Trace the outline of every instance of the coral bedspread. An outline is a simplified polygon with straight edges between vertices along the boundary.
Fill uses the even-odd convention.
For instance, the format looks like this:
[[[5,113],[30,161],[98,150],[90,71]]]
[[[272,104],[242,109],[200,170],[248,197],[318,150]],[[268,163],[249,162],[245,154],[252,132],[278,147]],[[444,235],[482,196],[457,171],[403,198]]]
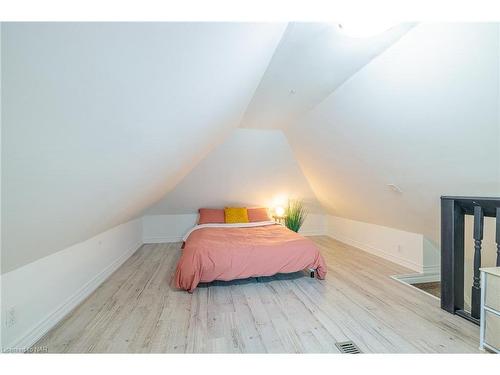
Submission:
[[[279,273],[285,273],[296,272],[307,268],[316,269],[318,278],[323,279],[326,274],[326,265],[316,245],[310,240],[280,225],[270,225],[238,227],[216,226],[205,227],[201,226],[190,232],[176,270],[173,281],[176,287],[193,292],[200,282],[210,282],[216,280],[230,280],[261,276],[269,276]]]

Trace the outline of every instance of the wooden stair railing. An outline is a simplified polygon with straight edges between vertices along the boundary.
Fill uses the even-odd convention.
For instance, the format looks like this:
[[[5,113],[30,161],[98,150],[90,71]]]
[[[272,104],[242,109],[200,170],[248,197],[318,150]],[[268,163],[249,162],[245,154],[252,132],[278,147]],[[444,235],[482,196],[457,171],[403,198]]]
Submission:
[[[496,266],[499,267],[500,267],[500,207],[497,207],[496,212],[496,237],[497,251]]]
[[[464,197],[442,196],[441,201],[441,308],[449,312],[463,317],[479,325],[481,285],[480,275],[482,242],[483,238],[484,217],[496,217],[496,236],[497,252],[496,265],[500,267],[500,198]],[[464,311],[464,230],[465,215],[474,215],[473,237],[474,241],[473,282],[471,293],[471,313]]]

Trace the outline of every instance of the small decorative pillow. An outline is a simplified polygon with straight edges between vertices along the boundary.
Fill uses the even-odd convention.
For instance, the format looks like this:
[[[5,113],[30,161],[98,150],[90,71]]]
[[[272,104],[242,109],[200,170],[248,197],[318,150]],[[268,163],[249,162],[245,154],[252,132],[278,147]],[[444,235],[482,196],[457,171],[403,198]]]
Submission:
[[[248,208],[247,210],[248,214],[248,218],[250,222],[270,221],[270,220],[267,209],[265,208]]]
[[[224,209],[214,209],[200,208],[199,211],[199,218],[198,223],[199,225],[203,224],[214,223],[224,223],[225,221]]]
[[[228,207],[224,209],[225,219],[225,223],[247,223],[249,222],[248,213],[246,208],[238,208]]]

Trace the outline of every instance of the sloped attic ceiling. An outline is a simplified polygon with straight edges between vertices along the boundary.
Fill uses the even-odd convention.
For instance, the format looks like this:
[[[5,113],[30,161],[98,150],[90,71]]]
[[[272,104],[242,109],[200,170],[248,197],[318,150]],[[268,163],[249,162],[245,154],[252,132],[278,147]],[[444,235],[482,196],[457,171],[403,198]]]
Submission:
[[[439,243],[440,195],[500,196],[500,127],[498,115],[499,109],[499,24],[421,24],[410,31],[396,43],[367,65],[320,104],[287,130],[286,134],[301,166],[319,200],[329,212],[335,215],[423,234]],[[395,184],[401,189],[402,194],[392,190],[387,184]]]
[[[226,24],[2,24],[2,233],[2,272],[6,272],[92,236],[136,216],[153,203],[162,201],[151,213],[173,213],[179,210],[164,197],[190,170],[237,126],[277,127],[273,117],[243,119],[243,114],[255,113],[267,78],[280,54],[278,50],[267,68],[284,29],[284,25]],[[492,24],[418,25],[360,71],[310,95],[296,105],[303,112],[284,130],[297,160],[320,203],[332,214],[420,233],[437,240],[440,194],[500,195],[500,165],[498,115],[499,26]],[[277,113],[287,118],[293,108],[277,96]],[[388,182],[402,187],[402,194],[396,194],[387,187]],[[272,80],[288,90],[288,81]],[[334,92],[312,110],[308,110],[336,88]],[[303,55],[307,48],[297,48],[294,54]],[[177,189],[172,194],[184,194]]]
[[[396,41],[415,25],[413,24],[400,24],[378,35],[367,38],[354,38],[343,34],[335,23],[305,23],[296,22],[289,23],[282,38],[251,102],[245,113],[241,126],[252,128],[284,128],[292,120],[313,108],[362,67]]]
[[[410,24],[399,25],[376,37],[361,39],[348,37],[340,33],[335,24],[307,23],[289,23],[239,127],[257,129],[240,129],[196,166],[184,179],[159,202],[146,212],[153,214],[172,214],[197,212],[198,207],[219,207],[227,205],[273,205],[272,198],[277,195],[304,198],[311,212],[323,211],[298,165],[281,130],[271,131],[267,128],[279,128],[289,120],[306,111],[319,102],[364,65],[407,32],[414,25]],[[290,88],[296,88],[297,92],[292,97],[289,92]]]
[[[6,272],[98,234],[139,214],[171,188],[218,142],[238,124],[266,68],[285,27],[279,24],[183,23],[7,23],[2,23],[2,42],[2,272]]]
[[[322,212],[322,209],[302,172],[282,131],[278,130],[244,129],[235,129],[225,142],[218,146],[204,159],[172,190],[157,204],[148,211],[149,214],[174,214],[197,213],[200,207],[222,207],[234,205],[272,207],[276,205],[285,205],[287,197],[298,197],[304,200],[311,213]]]
[[[500,133],[498,117],[499,105],[499,29],[497,24],[420,24],[411,29],[396,42],[347,79],[319,104],[282,128],[292,148],[293,153],[321,205],[331,214],[422,234],[434,242],[439,242],[439,197],[446,194],[469,195],[500,195]],[[238,171],[239,159],[234,157],[235,150],[224,153],[227,147],[217,150],[217,157],[211,156],[148,213],[194,212],[198,206],[225,204],[219,193],[224,192],[228,176],[210,182],[208,190],[219,192],[212,197],[203,195],[209,173],[217,173],[220,160],[225,170]],[[273,113],[288,114],[288,105],[271,91],[263,93],[265,82],[275,82],[278,88],[293,87],[294,77],[281,72],[276,62],[287,37],[285,33],[245,115],[253,111],[252,104],[266,96],[277,107]],[[305,50],[291,43],[288,53],[300,59]],[[273,122],[264,112],[261,127],[274,127]],[[264,204],[266,197],[257,198],[254,193],[250,203]],[[304,39],[313,35],[316,26],[312,26],[309,34],[304,30]],[[302,110],[306,107],[307,99],[296,104]],[[394,191],[388,184],[396,184],[403,192]],[[241,195],[231,200],[244,203]],[[287,72],[285,58],[280,67]],[[249,125],[245,116],[241,126]],[[192,199],[197,205],[190,206]]]

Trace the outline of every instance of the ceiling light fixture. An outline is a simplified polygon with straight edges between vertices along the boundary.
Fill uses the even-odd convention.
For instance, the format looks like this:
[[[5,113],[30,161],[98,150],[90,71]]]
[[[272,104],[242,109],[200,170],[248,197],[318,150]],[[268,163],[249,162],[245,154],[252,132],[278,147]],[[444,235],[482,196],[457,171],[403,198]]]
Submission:
[[[394,192],[401,194],[403,193],[402,189],[398,186],[394,184],[388,184],[387,186]]]
[[[337,25],[340,31],[344,34],[351,37],[356,38],[366,38],[375,36],[381,34],[396,25],[396,23],[392,22],[377,20],[378,21],[370,20],[365,20],[363,21],[360,20],[356,21],[350,21],[343,23],[338,23]]]

